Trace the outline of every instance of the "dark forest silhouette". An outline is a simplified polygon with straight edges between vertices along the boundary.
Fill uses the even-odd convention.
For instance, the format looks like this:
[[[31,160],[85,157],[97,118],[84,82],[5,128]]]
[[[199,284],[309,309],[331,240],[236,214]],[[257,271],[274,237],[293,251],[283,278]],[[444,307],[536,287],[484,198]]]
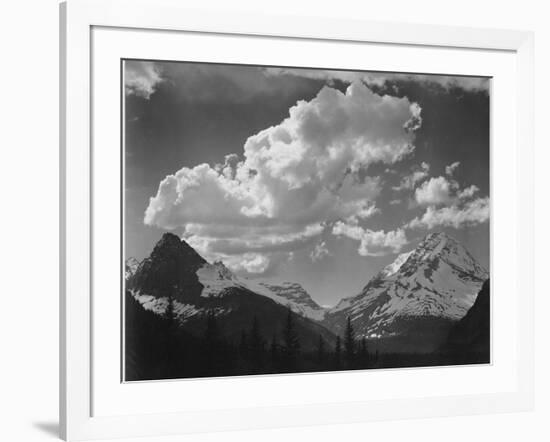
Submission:
[[[226,338],[213,310],[202,315],[204,326],[202,334],[192,334],[180,327],[174,309],[173,297],[169,297],[165,313],[161,315],[147,310],[127,291],[126,295],[125,334],[125,381],[267,374],[309,372],[446,365],[489,362],[489,336],[469,336],[467,332],[471,318],[458,323],[450,332],[449,341],[437,352],[427,354],[379,352],[377,340],[356,337],[350,317],[347,322],[343,337],[338,336],[332,345],[320,335],[315,351],[302,349],[295,322],[296,318],[289,308],[285,319],[280,325],[280,331],[270,336],[264,336],[262,325],[257,316],[253,316],[248,327],[243,329],[238,340],[232,342]],[[488,311],[488,298],[489,286],[487,282],[481,292],[477,310]],[[471,351],[466,347],[473,338],[476,344]]]

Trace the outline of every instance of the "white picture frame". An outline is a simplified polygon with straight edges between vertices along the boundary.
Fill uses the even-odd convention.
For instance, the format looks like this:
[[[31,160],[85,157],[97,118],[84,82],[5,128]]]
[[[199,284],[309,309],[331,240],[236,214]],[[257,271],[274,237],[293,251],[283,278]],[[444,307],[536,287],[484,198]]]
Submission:
[[[533,34],[528,32],[494,30],[328,19],[309,17],[235,14],[227,11],[203,11],[184,8],[178,0],[70,0],[60,5],[61,40],[60,217],[60,425],[62,438],[69,440],[164,435],[181,433],[356,422],[374,420],[529,410],[533,405],[533,300],[534,296],[533,257],[534,244],[533,155]],[[279,38],[300,41],[322,41],[334,44],[374,44],[427,48],[505,52],[513,56],[516,70],[514,77],[516,94],[513,103],[516,135],[509,164],[516,172],[508,185],[513,188],[511,216],[515,221],[508,234],[512,239],[506,248],[516,257],[513,272],[521,277],[521,300],[514,311],[517,335],[513,370],[514,380],[507,388],[497,391],[425,397],[418,394],[403,398],[371,400],[340,399],[330,402],[297,401],[291,405],[229,406],[214,410],[165,410],[161,412],[137,413],[132,410],[98,414],[94,412],[94,388],[103,380],[94,372],[93,329],[98,313],[92,316],[93,282],[92,274],[93,230],[93,137],[92,80],[93,30],[98,28],[127,29],[137,33],[150,30],[212,35],[225,35]],[[512,284],[507,288],[517,302],[519,287]],[[331,375],[329,382],[338,382],[339,372]]]

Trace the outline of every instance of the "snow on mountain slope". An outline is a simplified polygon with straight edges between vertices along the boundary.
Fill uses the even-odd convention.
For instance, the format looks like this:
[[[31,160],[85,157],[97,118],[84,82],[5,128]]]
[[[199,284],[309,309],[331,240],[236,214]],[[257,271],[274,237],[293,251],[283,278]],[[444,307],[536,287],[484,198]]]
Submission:
[[[216,262],[212,264],[205,263],[196,273],[200,282],[204,287],[200,296],[207,297],[220,297],[227,293],[228,289],[236,287],[245,289],[255,293],[269,298],[280,304],[290,307],[292,311],[305,317],[316,320],[320,320],[324,317],[325,309],[316,304],[308,293],[307,293],[299,283],[284,282],[279,285],[250,280],[238,277],[233,273],[221,262]]]
[[[279,303],[285,305],[289,305],[294,312],[311,319],[319,321],[323,319],[326,311],[323,307],[319,306],[311,297],[307,291],[298,283],[288,282],[284,282],[280,284],[275,284],[264,282],[253,283],[251,280],[246,282],[252,290],[269,297]]]
[[[161,315],[165,313],[169,302],[169,297],[164,297],[158,298],[151,295],[143,295],[138,292],[131,292],[134,297],[143,307],[145,309]],[[174,313],[179,320],[183,321],[188,318],[202,311],[192,304],[186,304],[173,299]]]
[[[299,284],[286,282],[278,285],[261,282],[238,277],[220,261],[210,264],[199,255],[190,246],[175,235],[166,233],[156,245],[151,255],[140,263],[132,258],[128,259],[125,266],[126,288],[145,308],[160,314],[164,312],[168,303],[167,293],[170,293],[173,298],[175,312],[183,321],[206,308],[203,301],[219,298],[235,293],[235,289],[242,290],[266,297],[284,306],[289,306],[293,312],[309,319],[321,320],[325,312]],[[227,308],[220,308],[220,314],[228,313]],[[208,309],[213,310],[212,303],[208,302]],[[224,301],[220,299],[220,307]]]
[[[335,345],[336,338],[330,331],[310,318],[320,308],[299,285],[286,283],[281,286],[267,286],[256,281],[249,281],[234,274],[220,262],[210,264],[182,239],[171,233],[165,233],[154,247],[150,255],[137,265],[133,261],[129,263],[135,271],[126,271],[125,291],[131,296],[145,309],[159,315],[164,315],[172,309],[181,329],[195,335],[201,336],[204,330],[207,314],[212,313],[216,316],[219,329],[227,342],[238,343],[244,330],[248,330],[255,321],[259,322],[263,337],[271,339],[275,335],[279,336],[289,318],[293,318],[293,323],[303,351],[315,351],[320,339],[328,346]],[[291,312],[287,311],[286,305],[291,307]]]
[[[128,279],[135,274],[140,264],[135,258],[131,257],[126,260],[125,265],[125,279]]]
[[[239,286],[240,282],[238,279],[222,262],[219,261],[212,264],[207,263],[197,270],[196,274],[199,281],[204,287],[201,294],[204,297],[223,296],[224,290],[225,290],[231,287]]]
[[[403,253],[399,255],[398,256],[395,261],[385,267],[380,273],[385,276],[388,277],[392,276],[394,274],[399,271],[399,270],[402,266],[407,260],[413,252],[414,251],[410,251],[410,252]]]
[[[358,295],[344,299],[328,312],[325,319],[326,325],[338,333],[342,331],[349,315],[358,335],[375,337],[394,336],[404,332],[403,322],[409,327],[413,321],[434,318],[441,320],[455,321],[463,317],[474,302],[483,283],[488,277],[488,272],[454,239],[443,233],[435,233],[429,235],[412,251],[399,255],[396,260],[385,268],[368,283]]]

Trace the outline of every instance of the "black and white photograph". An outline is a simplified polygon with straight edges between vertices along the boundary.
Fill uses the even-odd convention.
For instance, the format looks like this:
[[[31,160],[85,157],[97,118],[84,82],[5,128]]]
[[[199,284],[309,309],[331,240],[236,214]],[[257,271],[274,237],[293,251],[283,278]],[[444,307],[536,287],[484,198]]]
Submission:
[[[120,247],[123,345],[122,376],[125,382],[173,379],[463,365],[491,363],[490,260],[490,78],[447,75],[126,59],[121,64],[122,126],[122,243]]]

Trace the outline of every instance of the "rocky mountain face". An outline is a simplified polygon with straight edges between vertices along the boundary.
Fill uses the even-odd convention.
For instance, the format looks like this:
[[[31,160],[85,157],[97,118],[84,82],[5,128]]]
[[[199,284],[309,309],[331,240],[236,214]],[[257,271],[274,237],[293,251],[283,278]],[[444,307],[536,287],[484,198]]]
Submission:
[[[126,281],[126,288],[137,294],[149,295],[158,298],[166,298],[171,295],[176,301],[187,302],[200,296],[203,288],[195,272],[207,263],[195,250],[177,236],[166,232],[155,246],[150,256],[142,261],[134,272]]]
[[[293,311],[303,316],[319,321],[323,319],[326,312],[326,309],[317,304],[311,297],[307,291],[298,283],[288,282],[284,282],[280,284],[276,284],[261,282],[260,285],[269,291],[269,295],[264,289],[262,292],[281,303],[290,305]]]
[[[317,305],[299,284],[284,283],[280,286],[264,284],[238,277],[221,262],[209,263],[184,241],[175,235],[166,232],[150,254],[133,272],[128,271],[135,263],[127,263],[127,271],[126,289],[145,309],[161,315],[165,314],[170,304],[181,327],[192,333],[202,334],[205,323],[205,318],[208,313],[215,314],[226,338],[236,342],[240,337],[242,330],[249,328],[255,317],[262,327],[262,334],[267,338],[279,334],[288,314],[287,308],[291,309],[296,325],[296,329],[304,348],[312,350],[318,345],[320,335],[330,346],[336,341],[334,335],[323,326],[311,318],[322,318],[323,309]]]
[[[400,351],[409,350],[413,352],[433,351],[443,340],[454,323],[465,316],[474,303],[483,283],[488,277],[488,272],[454,239],[443,233],[435,233],[429,235],[412,251],[399,255],[396,260],[385,268],[368,283],[359,294],[342,300],[333,308],[326,313],[323,324],[336,333],[341,334],[349,317],[358,336],[362,336],[400,344],[395,347]]]

